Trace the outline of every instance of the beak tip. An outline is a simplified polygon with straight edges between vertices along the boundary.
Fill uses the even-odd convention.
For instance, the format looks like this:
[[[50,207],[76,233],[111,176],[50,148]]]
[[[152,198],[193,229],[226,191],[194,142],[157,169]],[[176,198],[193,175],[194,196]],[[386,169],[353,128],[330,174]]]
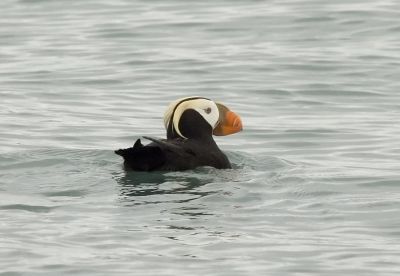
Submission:
[[[220,109],[220,114],[224,114],[223,115],[219,124],[217,128],[218,129],[214,129],[213,134],[217,136],[223,136],[232,134],[237,133],[243,131],[243,128],[242,121],[239,115],[231,111],[225,107],[225,110],[221,111]]]

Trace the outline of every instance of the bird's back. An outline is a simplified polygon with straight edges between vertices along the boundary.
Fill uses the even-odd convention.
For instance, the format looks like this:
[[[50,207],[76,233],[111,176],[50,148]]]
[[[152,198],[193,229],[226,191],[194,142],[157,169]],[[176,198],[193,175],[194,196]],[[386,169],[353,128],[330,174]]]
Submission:
[[[232,168],[226,155],[217,147],[216,142],[205,144],[195,140],[178,138],[178,139],[163,140],[147,137],[143,137],[153,142],[145,146],[142,145],[140,139],[137,140],[133,147],[130,148],[117,150],[115,153],[123,157],[125,166],[128,169],[143,171],[150,171],[157,170],[172,171],[193,169],[200,166],[211,166],[220,169]]]

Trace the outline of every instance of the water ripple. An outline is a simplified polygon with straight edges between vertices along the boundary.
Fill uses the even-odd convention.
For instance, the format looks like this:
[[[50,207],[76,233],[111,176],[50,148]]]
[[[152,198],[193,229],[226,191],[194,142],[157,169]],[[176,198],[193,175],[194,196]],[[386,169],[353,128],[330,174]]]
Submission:
[[[400,154],[398,117],[400,109],[398,2],[392,0],[340,1],[325,2],[312,0],[258,1],[199,1],[190,3],[177,1],[93,1],[5,0],[0,3],[1,43],[0,66],[0,268],[3,275],[37,274],[112,275],[245,275],[249,274],[276,275],[399,275],[399,224],[396,220],[400,210],[399,166]],[[161,114],[170,100],[191,95],[202,95],[225,103],[242,116],[245,128],[240,134],[215,139],[233,163],[233,170],[198,169],[184,172],[141,173],[125,172],[120,158],[112,150],[130,145],[142,135],[165,137]]]

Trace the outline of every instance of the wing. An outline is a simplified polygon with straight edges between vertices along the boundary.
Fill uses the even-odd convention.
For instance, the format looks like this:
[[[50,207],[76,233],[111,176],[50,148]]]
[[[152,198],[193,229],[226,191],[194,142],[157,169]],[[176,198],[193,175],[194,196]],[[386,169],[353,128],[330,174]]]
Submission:
[[[145,136],[142,137],[150,141],[151,141],[158,146],[165,150],[171,151],[181,155],[181,154],[185,154],[185,152],[181,144],[180,145],[174,144],[175,140],[167,141],[169,140],[163,140],[151,137]]]
[[[135,143],[133,147],[125,149],[120,149],[115,151],[116,154],[122,156],[124,160],[125,167],[135,170],[142,171],[150,171],[155,170],[161,167],[165,163],[166,159],[165,153],[163,151],[160,147],[156,146],[149,145],[145,146],[142,145],[139,138]]]
[[[120,149],[114,152],[123,157],[124,161],[125,167],[134,170],[142,171],[165,170],[183,170],[193,168],[197,166],[195,153],[189,148],[185,146],[185,142],[179,139],[169,140],[163,140],[150,137],[144,136],[142,137],[152,142],[146,146],[142,145],[140,138],[136,141],[133,147],[125,149]]]

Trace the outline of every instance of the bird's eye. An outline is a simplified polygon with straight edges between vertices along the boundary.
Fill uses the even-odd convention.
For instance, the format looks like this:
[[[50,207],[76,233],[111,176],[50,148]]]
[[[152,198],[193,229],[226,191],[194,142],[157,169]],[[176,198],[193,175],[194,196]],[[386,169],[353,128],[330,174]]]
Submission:
[[[212,110],[211,109],[210,107],[209,107],[204,110],[207,114],[210,114]]]

